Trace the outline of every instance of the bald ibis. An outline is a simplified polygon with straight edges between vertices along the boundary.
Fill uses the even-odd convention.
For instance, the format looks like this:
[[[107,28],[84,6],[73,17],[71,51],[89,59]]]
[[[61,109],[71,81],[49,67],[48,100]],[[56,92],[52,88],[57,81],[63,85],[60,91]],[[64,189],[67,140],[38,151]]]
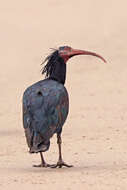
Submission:
[[[65,166],[68,167],[73,167],[65,163],[62,158],[61,147],[62,142],[61,137],[62,128],[64,124],[68,114],[69,108],[69,102],[68,93],[64,85],[66,77],[66,64],[69,58],[78,55],[90,55],[95,56],[101,59],[106,62],[104,58],[97,54],[92,52],[81,50],[73,49],[67,46],[63,46],[56,50],[47,57],[44,62],[46,63],[42,70],[42,74],[45,74],[45,79],[38,82],[32,85],[26,89],[23,95],[23,123],[26,139],[29,149],[29,153],[40,153],[41,159],[41,165],[33,165],[36,167],[49,167],[53,168]],[[55,134],[57,134],[57,141],[59,152],[59,156],[57,164],[51,165],[46,163],[43,156],[43,152],[47,151],[50,146],[50,138]]]

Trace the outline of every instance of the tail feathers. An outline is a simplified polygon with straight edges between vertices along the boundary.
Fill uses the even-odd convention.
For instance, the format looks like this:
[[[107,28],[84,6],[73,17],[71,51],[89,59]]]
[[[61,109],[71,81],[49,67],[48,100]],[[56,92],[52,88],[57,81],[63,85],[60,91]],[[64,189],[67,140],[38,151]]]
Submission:
[[[32,130],[29,129],[31,128],[27,128],[26,127],[25,132],[27,143],[30,149],[29,152],[32,153],[44,152],[48,150],[50,145],[50,141],[48,140],[44,140],[40,135],[40,134]]]

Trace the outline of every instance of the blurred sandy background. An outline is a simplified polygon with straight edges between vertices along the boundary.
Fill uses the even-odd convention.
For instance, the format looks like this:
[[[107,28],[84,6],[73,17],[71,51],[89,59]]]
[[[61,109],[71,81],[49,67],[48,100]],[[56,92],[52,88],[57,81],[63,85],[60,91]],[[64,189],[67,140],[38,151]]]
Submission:
[[[127,190],[127,89],[127,1],[123,0],[65,0],[39,0],[35,1],[31,0],[10,0],[5,0],[0,2],[0,101],[0,181],[0,190],[21,189],[41,190],[58,189],[75,190],[79,189],[84,190]],[[49,48],[62,46],[60,45],[69,45],[76,48],[94,51],[101,54],[109,63],[104,65],[103,62],[95,57],[83,56],[78,56],[72,59],[68,63],[67,78],[66,84],[70,97],[70,111],[68,119],[64,127],[63,134],[63,155],[65,161],[76,166],[72,168],[53,169],[33,168],[32,165],[40,162],[40,155],[29,155],[25,139],[22,124],[21,104],[23,92],[27,86],[43,78],[40,73],[41,66],[41,62],[49,52]],[[58,158],[58,153],[55,135],[50,142],[52,142],[50,150],[45,155],[45,159],[50,163],[55,163]]]

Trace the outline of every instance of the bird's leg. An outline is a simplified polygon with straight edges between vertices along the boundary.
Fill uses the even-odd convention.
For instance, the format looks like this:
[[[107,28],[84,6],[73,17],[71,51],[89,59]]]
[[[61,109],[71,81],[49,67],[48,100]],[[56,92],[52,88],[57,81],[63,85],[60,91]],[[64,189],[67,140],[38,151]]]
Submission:
[[[50,167],[52,165],[47,164],[44,159],[42,152],[40,152],[41,160],[41,164],[37,165],[33,165],[33,167]]]
[[[62,142],[61,135],[59,134],[57,134],[57,141],[59,152],[59,158],[57,164],[50,166],[53,168],[58,168],[56,167],[62,168],[62,166],[68,167],[72,167],[72,165],[69,165],[64,162],[62,158],[61,147]]]

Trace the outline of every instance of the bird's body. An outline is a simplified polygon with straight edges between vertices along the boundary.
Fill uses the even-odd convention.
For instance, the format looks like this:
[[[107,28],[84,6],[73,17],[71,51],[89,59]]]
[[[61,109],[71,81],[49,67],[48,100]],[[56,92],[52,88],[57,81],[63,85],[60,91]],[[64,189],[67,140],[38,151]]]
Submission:
[[[28,145],[30,149],[30,153],[45,152],[49,147],[50,143],[50,139],[55,133],[60,134],[62,131],[62,127],[67,117],[69,108],[68,94],[66,89],[63,84],[60,83],[54,80],[49,79],[45,79],[38,82],[27,88],[23,96],[23,120],[25,132],[26,137]]]
[[[90,52],[81,50],[76,50],[71,48],[67,46],[63,46],[56,50],[44,60],[47,62],[42,71],[42,74],[46,74],[46,79],[40,81],[27,88],[24,93],[23,98],[23,124],[25,131],[26,138],[30,153],[36,153],[40,152],[41,158],[41,163],[38,167],[61,167],[63,166],[70,167],[73,165],[69,165],[63,162],[61,150],[61,134],[63,125],[67,117],[69,109],[69,102],[67,90],[64,86],[66,77],[66,63],[68,59],[76,55],[92,55],[100,58],[105,61],[100,55]],[[57,135],[57,142],[59,150],[59,158],[57,164],[53,165],[46,164],[45,160],[44,160],[42,152],[48,151],[50,144],[50,138],[56,133]]]

